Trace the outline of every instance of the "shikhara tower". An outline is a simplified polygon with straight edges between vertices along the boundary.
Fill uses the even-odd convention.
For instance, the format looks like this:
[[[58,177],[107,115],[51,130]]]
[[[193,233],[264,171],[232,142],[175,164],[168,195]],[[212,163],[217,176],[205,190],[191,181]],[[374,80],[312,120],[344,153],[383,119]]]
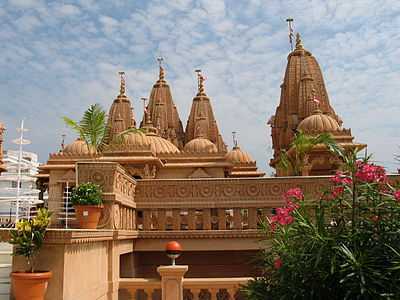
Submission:
[[[331,134],[339,144],[346,148],[361,147],[365,145],[354,144],[350,129],[344,129],[341,127],[343,122],[331,105],[321,70],[316,58],[307,50],[304,47],[299,34],[296,35],[296,47],[288,56],[288,61],[281,89],[280,101],[275,113],[270,119],[268,123],[271,127],[272,143],[274,151],[274,155],[270,162],[271,166],[277,169],[277,176],[292,174],[277,167],[281,152],[290,150],[290,145],[297,131],[301,131],[306,134],[311,135],[316,135],[326,132]],[[328,150],[321,145],[321,147],[316,147],[312,152],[307,163],[308,170],[302,173],[305,175],[320,175],[333,173],[337,168],[340,163],[331,155]]]

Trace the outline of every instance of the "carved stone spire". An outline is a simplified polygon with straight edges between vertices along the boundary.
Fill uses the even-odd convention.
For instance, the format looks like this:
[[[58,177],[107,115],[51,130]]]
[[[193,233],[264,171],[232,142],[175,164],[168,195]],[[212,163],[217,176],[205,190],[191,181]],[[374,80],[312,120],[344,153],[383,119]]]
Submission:
[[[185,132],[185,144],[192,140],[196,138],[200,133],[203,138],[209,139],[212,142],[217,146],[219,152],[226,152],[227,150],[226,144],[225,144],[219,131],[214,115],[210,100],[210,98],[206,95],[204,85],[205,78],[200,72],[199,70],[195,70],[198,74],[198,93],[193,99],[192,105]]]
[[[296,35],[296,44],[295,48],[288,56],[288,61],[281,89],[280,101],[275,113],[268,123],[271,127],[272,142],[274,150],[274,157],[271,161],[270,165],[274,167],[279,158],[281,150],[287,150],[301,121],[312,115],[317,107],[319,112],[328,116],[341,125],[341,120],[330,104],[328,95],[322,73],[319,65],[315,57],[308,51],[304,48],[299,32]]]
[[[183,149],[184,141],[184,135],[182,123],[180,119],[178,111],[172,97],[171,91],[169,86],[165,79],[165,71],[162,65],[163,58],[159,58],[159,77],[155,84],[154,84],[150,94],[149,101],[147,108],[149,114],[152,120],[156,122],[157,127],[159,127],[159,135],[171,142],[180,149]],[[140,126],[142,128],[145,124],[144,116]]]
[[[131,103],[129,99],[126,95],[126,89],[125,72],[119,72],[120,78],[120,92],[116,99],[113,102],[109,111],[108,120],[108,125],[110,129],[110,136],[109,141],[112,141],[115,137],[117,135],[123,131],[136,126],[133,110]]]

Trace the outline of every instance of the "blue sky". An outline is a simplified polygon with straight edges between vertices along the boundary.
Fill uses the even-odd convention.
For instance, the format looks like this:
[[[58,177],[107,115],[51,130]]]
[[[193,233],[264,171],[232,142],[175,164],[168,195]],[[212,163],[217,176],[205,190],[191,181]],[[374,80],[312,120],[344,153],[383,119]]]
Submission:
[[[140,97],[147,97],[158,73],[155,57],[164,56],[168,80],[183,123],[185,124],[196,88],[194,69],[201,68],[206,76],[206,91],[211,98],[220,129],[226,142],[231,146],[231,132],[237,130],[241,146],[257,160],[259,167],[270,172],[266,165],[272,154],[270,132],[265,123],[274,112],[279,100],[279,93],[289,50],[286,19],[289,15],[295,19],[295,30],[301,32],[305,47],[315,55],[321,65],[332,105],[344,121],[344,127],[351,128],[357,141],[367,143],[376,160],[391,170],[396,169],[393,154],[400,151],[399,106],[400,54],[400,1],[390,0],[315,1],[311,0],[258,0],[242,1],[236,0],[104,1],[82,0],[72,1],[0,0],[0,120],[7,125],[6,148],[13,147],[10,141],[16,137],[15,129],[20,119],[24,117],[32,144],[26,149],[39,152],[41,162],[47,160],[49,152],[58,151],[62,133],[67,133],[67,142],[74,140],[74,135],[64,125],[60,117],[65,115],[77,119],[90,104],[99,103],[107,110],[118,92],[119,81],[117,71],[126,71],[128,94],[133,103],[137,121],[142,115]]]

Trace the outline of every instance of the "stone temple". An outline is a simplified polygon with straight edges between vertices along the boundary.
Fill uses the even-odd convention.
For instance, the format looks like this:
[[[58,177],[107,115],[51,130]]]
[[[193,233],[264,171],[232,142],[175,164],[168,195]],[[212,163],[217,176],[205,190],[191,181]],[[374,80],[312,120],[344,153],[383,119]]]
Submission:
[[[142,120],[136,120],[131,99],[127,96],[125,78],[121,76],[120,91],[109,108],[108,123],[111,132],[108,145],[102,153],[94,152],[79,138],[58,152],[51,154],[46,164],[40,166],[39,185],[49,191],[48,206],[53,213],[53,227],[60,228],[48,231],[48,241],[40,257],[41,264],[53,267],[54,276],[49,285],[48,299],[119,299],[132,299],[136,291],[155,296],[158,276],[156,267],[169,262],[164,252],[165,242],[178,240],[185,251],[176,263],[189,266],[183,288],[196,299],[203,291],[208,291],[213,299],[220,288],[232,294],[242,281],[236,279],[257,275],[251,263],[259,248],[262,235],[256,228],[264,217],[270,215],[284,202],[281,196],[288,188],[300,187],[308,194],[318,193],[320,189],[329,185],[328,175],[335,173],[341,163],[321,144],[313,147],[301,176],[294,176],[276,165],[283,150],[290,152],[291,143],[296,132],[301,131],[312,136],[327,132],[346,149],[361,148],[366,145],[355,143],[350,129],[343,128],[341,119],[333,109],[318,61],[303,45],[301,39],[297,35],[296,47],[289,55],[282,85],[280,100],[275,113],[268,122],[272,129],[272,144],[275,153],[269,164],[276,169],[276,177],[266,177],[242,145],[235,144],[232,149],[228,149],[219,129],[211,98],[207,93],[203,77],[199,75],[197,88],[185,127],[182,122],[164,68],[160,65],[159,74],[150,92],[149,100]],[[94,231],[78,230],[73,215],[73,208],[66,204],[72,186],[89,181],[103,186],[104,208],[98,229]],[[130,128],[141,128],[124,136],[122,141],[114,142],[116,135]],[[61,230],[67,223],[69,230]]]

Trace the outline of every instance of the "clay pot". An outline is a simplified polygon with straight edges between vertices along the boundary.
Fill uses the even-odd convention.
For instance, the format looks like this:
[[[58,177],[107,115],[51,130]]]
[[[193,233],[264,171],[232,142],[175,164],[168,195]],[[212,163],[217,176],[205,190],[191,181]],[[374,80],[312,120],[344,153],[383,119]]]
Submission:
[[[80,225],[81,230],[82,229],[96,229],[100,219],[101,213],[103,206],[93,205],[76,205],[74,206],[75,210],[75,215]]]
[[[44,300],[44,298],[48,284],[49,279],[53,276],[51,272],[38,272],[34,273],[16,272],[12,272],[11,275],[12,279],[12,283],[15,300]]]

